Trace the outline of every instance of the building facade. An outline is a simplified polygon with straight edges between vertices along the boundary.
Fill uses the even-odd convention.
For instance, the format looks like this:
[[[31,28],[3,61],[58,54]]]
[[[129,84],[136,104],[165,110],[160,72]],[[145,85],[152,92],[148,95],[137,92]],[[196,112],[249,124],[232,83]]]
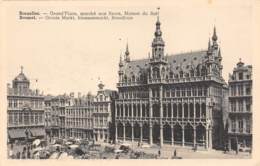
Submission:
[[[133,60],[130,59],[130,53],[127,45],[124,57],[120,57],[119,68],[119,81],[117,84],[119,97],[115,102],[115,140],[146,142],[150,144],[158,144],[161,146],[167,144],[196,147],[206,149],[217,148],[221,148],[223,141],[223,121],[222,117],[223,111],[223,94],[225,90],[226,83],[222,77],[222,58],[215,27],[212,38],[208,41],[208,49],[204,50],[173,55],[167,55],[164,51],[165,43],[162,37],[161,24],[158,17],[152,45],[152,54],[145,59]]]
[[[99,87],[97,94],[94,99],[93,106],[94,108],[92,116],[93,118],[93,127],[94,139],[97,141],[107,141],[107,142],[112,139],[111,135],[110,135],[113,129],[112,128],[112,111],[114,108],[113,101],[116,95],[116,91],[115,91],[104,89],[104,84],[100,83],[99,83],[98,87]]]
[[[92,117],[93,111],[93,96],[90,94],[82,96],[79,94],[77,98],[73,96],[71,96],[70,101],[70,105],[65,107],[65,127],[66,133],[65,137],[68,138],[73,137],[71,138],[88,139],[92,139],[93,137],[93,121]]]
[[[237,63],[237,64],[232,73],[229,77],[229,98],[228,121],[228,141],[229,149],[234,150],[238,150],[240,151],[247,150],[251,151],[252,143],[252,65],[246,65],[241,61]]]
[[[8,85],[7,94],[8,107],[7,108],[7,115],[8,123],[7,121],[8,133],[8,137],[9,141],[22,140],[28,139],[43,138],[45,137],[44,118],[44,98],[43,94],[39,94],[39,90],[34,90],[30,89],[30,82],[23,72],[23,68],[21,68],[21,71],[18,76],[13,79],[11,88],[9,83]]]

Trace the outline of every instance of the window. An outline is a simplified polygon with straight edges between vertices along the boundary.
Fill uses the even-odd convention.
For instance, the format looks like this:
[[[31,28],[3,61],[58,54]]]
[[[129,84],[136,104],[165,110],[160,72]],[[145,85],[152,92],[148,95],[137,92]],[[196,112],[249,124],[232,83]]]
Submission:
[[[191,89],[189,88],[187,88],[187,96],[191,96]]]
[[[231,120],[231,130],[232,132],[236,132],[236,124],[235,120]]]
[[[243,72],[239,73],[239,80],[243,80],[243,73],[241,73]]]
[[[231,112],[236,112],[236,103],[237,102],[233,101],[231,103]]]
[[[246,86],[246,95],[251,95],[251,87],[250,86]]]
[[[243,132],[243,120],[241,118],[238,122],[239,132]]]
[[[243,100],[240,100],[238,104],[238,110],[239,112],[243,112]]]
[[[251,103],[249,99],[247,100],[246,101],[246,111],[250,112],[251,110]]]
[[[249,133],[251,132],[251,125],[249,117],[247,120],[246,118],[246,132]]]
[[[241,96],[243,95],[243,85],[238,85],[238,95]]]
[[[193,87],[192,94],[193,92],[193,96],[197,96],[197,88],[195,87]]]
[[[236,96],[236,86],[231,86],[231,96]]]
[[[24,113],[24,123],[25,125],[29,125],[29,113],[27,112],[28,113]]]
[[[180,97],[180,88],[178,88],[180,87],[176,88],[176,96],[179,97]]]

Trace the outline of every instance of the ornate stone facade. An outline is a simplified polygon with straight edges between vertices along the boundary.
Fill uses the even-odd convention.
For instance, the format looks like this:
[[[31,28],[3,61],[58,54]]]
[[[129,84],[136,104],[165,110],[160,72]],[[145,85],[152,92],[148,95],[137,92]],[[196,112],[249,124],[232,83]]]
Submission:
[[[44,138],[45,134],[44,123],[44,98],[43,94],[39,94],[39,90],[34,90],[30,89],[30,82],[23,72],[23,68],[22,67],[19,76],[15,77],[12,83],[12,88],[8,83],[7,96],[8,103],[7,112],[7,117],[8,137],[9,141],[29,139],[38,138]]]
[[[223,94],[226,84],[222,76],[222,58],[215,27],[212,38],[208,41],[208,49],[200,51],[183,53],[174,55],[169,55],[164,52],[165,43],[162,38],[161,24],[158,17],[152,45],[152,55],[149,54],[147,59],[131,60],[129,50],[127,45],[124,57],[120,56],[119,69],[119,81],[117,84],[119,97],[115,102],[115,140],[126,140],[143,142],[145,141],[151,144],[158,143],[159,145],[168,144],[186,146],[191,146],[208,149],[221,147],[223,143],[222,138],[224,128],[222,119],[223,107]]]
[[[113,101],[115,96],[116,96],[116,91],[115,91],[104,89],[104,84],[101,83],[98,85],[99,89],[96,96],[95,96],[93,104],[94,109],[93,114],[93,125],[94,139],[97,141],[101,140],[106,141],[108,141],[112,139],[110,134],[112,129],[112,109],[114,109]]]
[[[228,121],[228,141],[229,149],[241,151],[251,151],[252,143],[252,65],[244,65],[244,63],[240,61],[237,64],[229,78],[229,98]]]

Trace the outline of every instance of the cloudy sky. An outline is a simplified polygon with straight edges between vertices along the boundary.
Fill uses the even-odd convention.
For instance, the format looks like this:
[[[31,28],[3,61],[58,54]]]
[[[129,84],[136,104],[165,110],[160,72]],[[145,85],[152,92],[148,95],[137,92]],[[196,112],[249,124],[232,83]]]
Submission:
[[[126,41],[128,40],[131,59],[146,58],[151,50],[151,44],[155,27],[156,16],[137,16],[132,20],[100,21],[102,20],[74,21],[34,21],[18,20],[18,11],[37,11],[48,12],[52,10],[57,11],[128,11],[140,12],[145,11],[156,11],[156,7],[160,5],[160,13],[161,27],[163,34],[163,38],[166,44],[165,52],[169,54],[174,54],[182,52],[188,52],[207,48],[207,43],[212,34],[214,24],[216,27],[223,58],[223,76],[227,82],[228,75],[239,60],[240,57],[245,64],[252,64],[253,45],[252,18],[252,7],[250,3],[238,3],[242,1],[235,1],[227,3],[224,1],[202,1],[190,3],[186,2],[181,3],[149,4],[137,3],[130,5],[125,2],[105,5],[100,3],[86,4],[63,5],[62,7],[52,3],[33,3],[29,6],[20,4],[7,7],[5,13],[9,18],[5,20],[4,33],[4,48],[6,79],[6,83],[11,81],[20,71],[20,65],[24,66],[24,73],[31,79],[32,87],[37,87],[45,93],[57,94],[73,92],[79,92],[86,93],[90,90],[93,94],[97,89],[98,78],[100,78],[107,87],[105,88],[116,89],[116,83],[118,80],[118,65],[120,53],[125,50]],[[35,79],[38,79],[38,84],[35,83]]]

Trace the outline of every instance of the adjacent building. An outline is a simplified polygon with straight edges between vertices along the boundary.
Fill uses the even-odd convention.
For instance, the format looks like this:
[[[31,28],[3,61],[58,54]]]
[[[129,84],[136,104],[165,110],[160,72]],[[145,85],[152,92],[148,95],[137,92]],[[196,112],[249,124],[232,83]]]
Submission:
[[[229,100],[228,117],[228,141],[229,149],[234,150],[247,150],[251,151],[252,143],[252,65],[246,65],[240,61],[233,70],[233,74],[230,74],[228,83],[229,85],[229,95],[228,102]]]
[[[30,89],[30,81],[23,72],[23,68],[21,68],[21,71],[18,76],[16,76],[12,82],[12,87],[8,83],[7,96],[8,105],[7,110],[7,117],[8,137],[9,141],[21,140],[30,139],[41,138],[45,138],[45,129],[44,125],[45,125],[44,121],[45,117],[44,110],[44,98],[43,94],[39,94],[39,90],[34,90]]]
[[[98,86],[99,89],[96,96],[94,98],[93,106],[94,108],[92,116],[93,120],[93,127],[94,139],[97,141],[108,141],[113,139],[113,136],[109,134],[113,133],[112,122],[112,113],[114,109],[114,107],[113,102],[116,96],[116,91],[105,89],[104,90],[104,85],[103,83],[99,83]]]
[[[115,102],[115,139],[123,141],[127,140],[132,141],[147,142],[151,144],[156,143],[160,145],[167,144],[196,147],[206,149],[217,148],[221,148],[223,143],[223,122],[222,118],[223,110],[223,97],[225,90],[227,90],[226,84],[222,76],[222,57],[215,26],[212,38],[208,41],[208,48],[204,50],[172,55],[169,55],[164,52],[165,43],[162,37],[161,24],[158,17],[152,45],[152,55],[149,54],[147,58],[135,60],[130,60],[130,53],[127,45],[124,57],[120,57],[119,68],[119,81],[117,85],[119,98]]]
[[[87,139],[92,139],[93,137],[93,121],[92,117],[93,111],[93,97],[90,93],[87,95],[81,96],[80,92],[77,98],[72,95],[70,99],[70,103],[69,105],[65,107],[65,115],[64,113],[65,121],[65,125],[64,125],[66,133],[65,136],[67,138],[74,137],[72,138]]]

